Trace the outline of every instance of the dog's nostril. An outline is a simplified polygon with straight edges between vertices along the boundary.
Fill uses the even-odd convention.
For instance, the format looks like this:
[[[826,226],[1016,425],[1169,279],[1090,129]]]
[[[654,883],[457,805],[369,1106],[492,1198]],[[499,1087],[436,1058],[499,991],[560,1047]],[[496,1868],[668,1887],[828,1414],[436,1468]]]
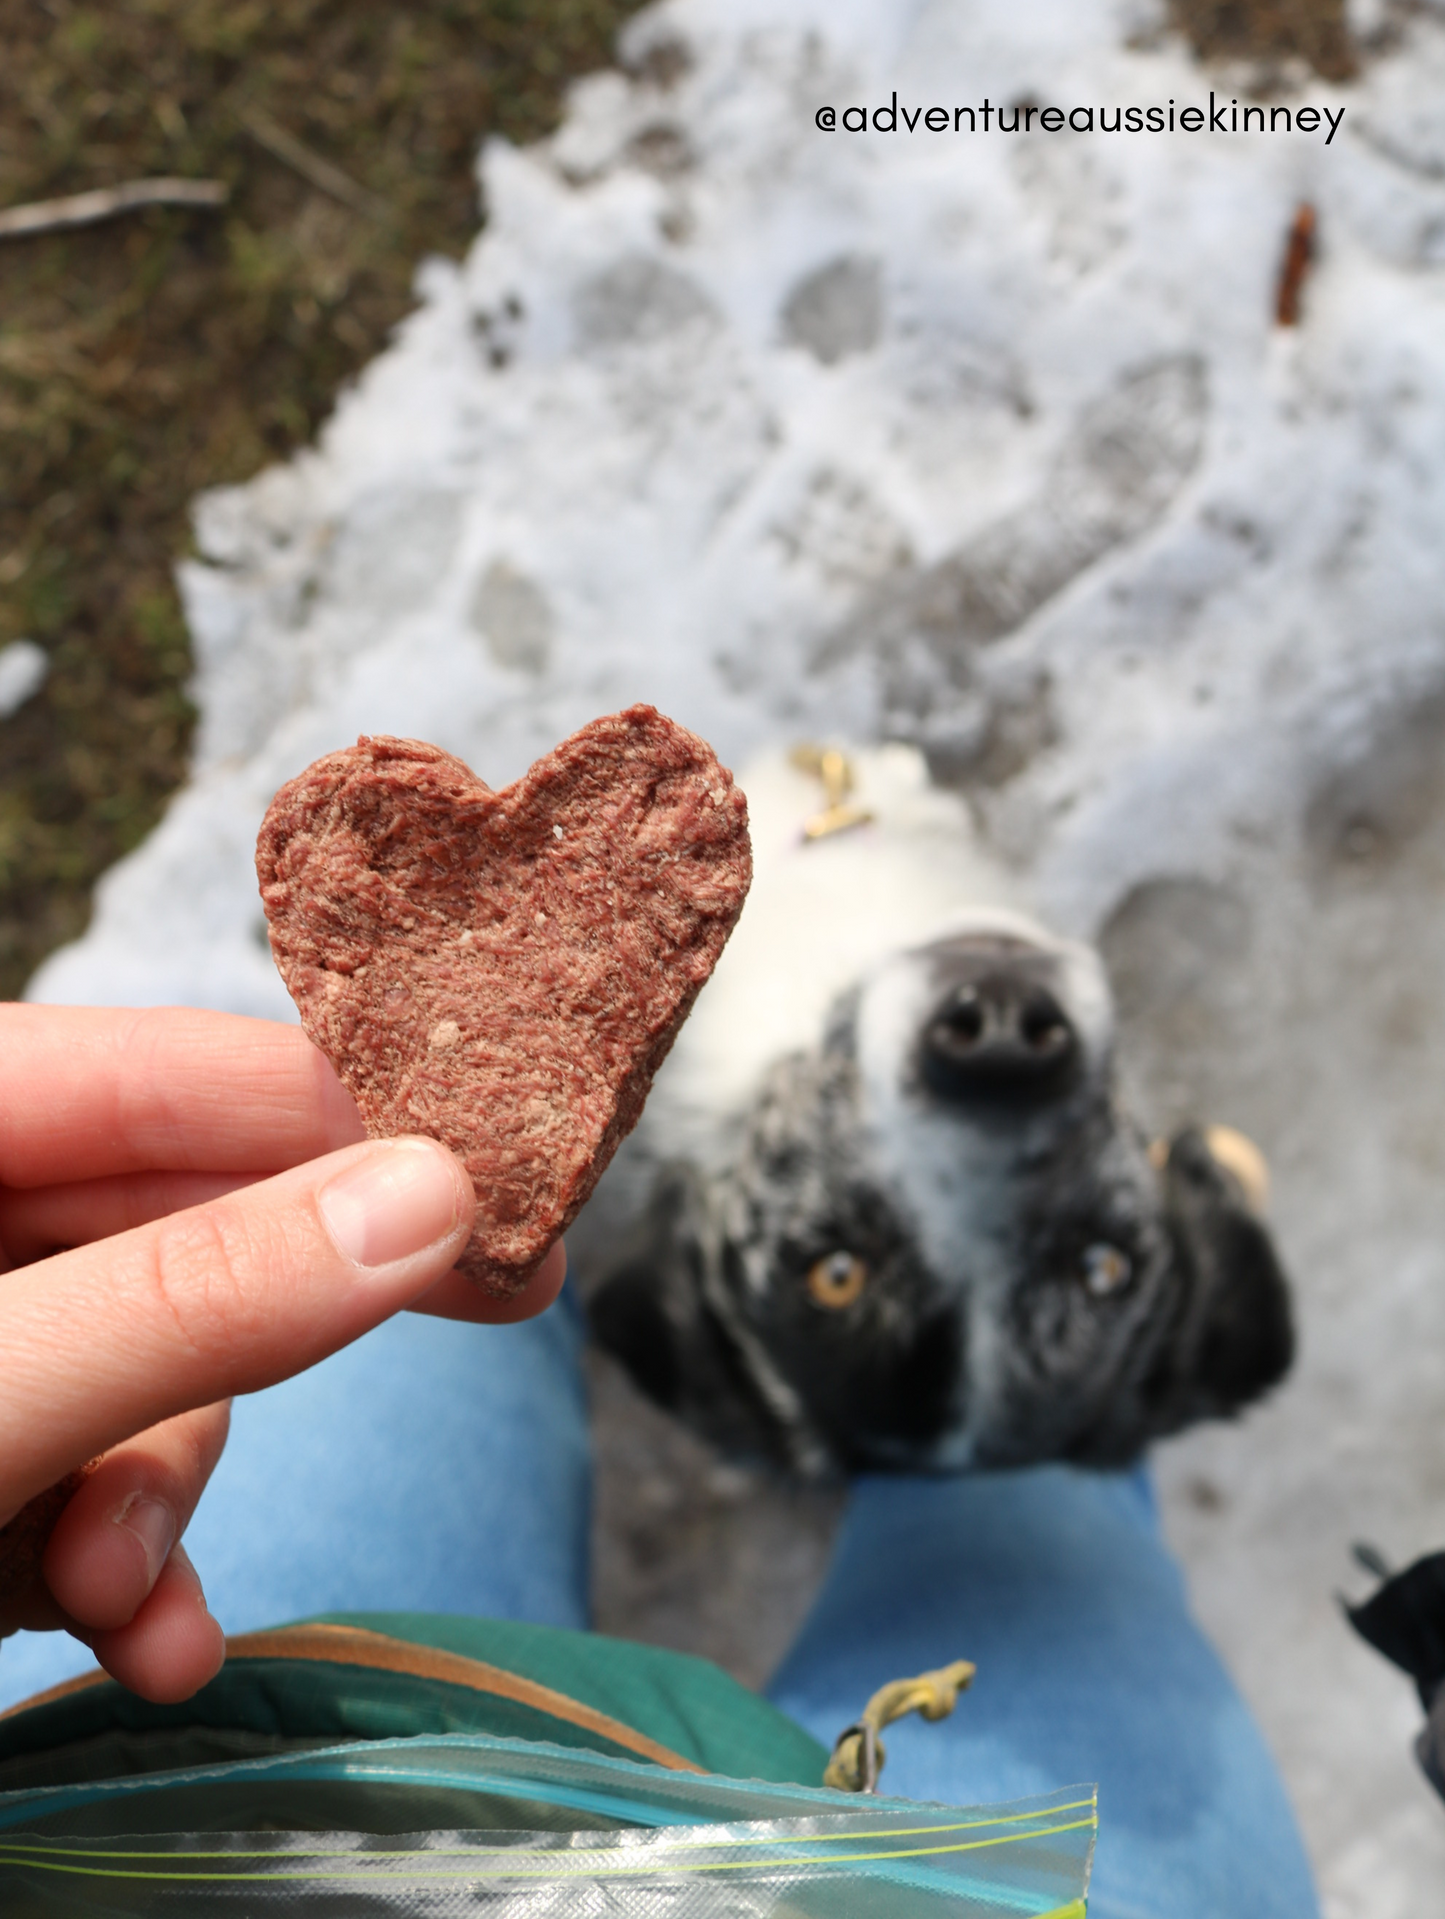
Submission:
[[[1036,1054],[1055,1053],[1069,1046],[1071,1037],[1067,1022],[1059,1008],[1049,995],[1041,993],[1031,998],[1022,1011],[1020,1019],[1020,1033],[1026,1045]]]
[[[984,1012],[976,992],[970,988],[960,988],[943,1014],[940,1022],[957,1042],[966,1047],[976,1043],[982,1035],[985,1023]]]

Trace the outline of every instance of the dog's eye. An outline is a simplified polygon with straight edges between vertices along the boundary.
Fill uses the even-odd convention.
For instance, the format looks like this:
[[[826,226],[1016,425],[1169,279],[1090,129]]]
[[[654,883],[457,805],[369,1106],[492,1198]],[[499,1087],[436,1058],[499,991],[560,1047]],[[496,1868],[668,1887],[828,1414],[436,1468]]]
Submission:
[[[1127,1255],[1119,1249],[1106,1243],[1098,1243],[1088,1247],[1083,1254],[1082,1269],[1085,1288],[1091,1297],[1102,1298],[1112,1295],[1127,1285],[1132,1275],[1132,1265]]]
[[[838,1250],[815,1262],[808,1272],[806,1283],[810,1295],[817,1304],[829,1310],[840,1310],[853,1304],[861,1295],[868,1280],[868,1269],[861,1260],[846,1251]]]

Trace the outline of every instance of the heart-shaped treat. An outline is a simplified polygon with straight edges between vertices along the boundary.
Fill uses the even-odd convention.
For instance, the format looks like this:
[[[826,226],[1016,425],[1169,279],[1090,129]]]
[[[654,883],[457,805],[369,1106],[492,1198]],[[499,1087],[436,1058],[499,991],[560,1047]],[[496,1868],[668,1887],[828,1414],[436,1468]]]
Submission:
[[[479,1212],[459,1268],[499,1297],[517,1292],[575,1216],[641,1109],[653,1076],[731,934],[752,874],[745,799],[704,742],[645,705],[588,724],[507,788],[494,794],[458,759],[427,743],[376,737],[319,760],[277,793],[258,836],[257,865],[273,954],[307,1032],[351,1089],[370,1135],[430,1134],[459,1154],[475,1183]]]

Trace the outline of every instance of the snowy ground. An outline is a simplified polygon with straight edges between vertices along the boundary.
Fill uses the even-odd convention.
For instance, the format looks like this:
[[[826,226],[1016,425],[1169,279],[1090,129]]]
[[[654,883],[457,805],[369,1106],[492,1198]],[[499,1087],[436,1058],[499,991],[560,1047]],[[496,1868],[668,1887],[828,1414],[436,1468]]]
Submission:
[[[422,308],[340,408],[316,452],[198,505],[199,559],[184,570],[203,717],[193,779],[149,843],[104,882],[92,932],[41,971],[37,999],[194,1003],[288,1015],[267,954],[250,858],[257,821],[280,781],[364,729],[434,738],[499,785],[592,714],[646,697],[707,734],[733,763],[782,737],[912,738],[973,798],[983,830],[1047,919],[1102,943],[1122,989],[1128,1067],[1150,1114],[1243,1124],[1272,1156],[1279,1230],[1299,1285],[1305,1352],[1292,1386],[1242,1427],[1177,1443],[1161,1465],[1171,1529],[1190,1566],[1199,1607],[1255,1702],[1289,1774],[1334,1919],[1394,1919],[1433,1908],[1445,1876],[1445,1812],[1411,1773],[1411,1694],[1342,1628],[1332,1599],[1361,1535],[1400,1560],[1445,1540],[1445,1027],[1445,537],[1445,12],[1401,8],[1401,39],[1346,90],[1307,85],[1288,104],[1346,112],[1338,132],[1214,133],[820,131],[820,106],[938,106],[1181,107],[1240,96],[1240,76],[1195,68],[1141,0],[675,0],[634,23],[622,71],[586,82],[554,141],[483,156],[488,228],[463,266],[428,266]],[[1283,237],[1302,199],[1317,205],[1321,246],[1297,331],[1271,325]]]

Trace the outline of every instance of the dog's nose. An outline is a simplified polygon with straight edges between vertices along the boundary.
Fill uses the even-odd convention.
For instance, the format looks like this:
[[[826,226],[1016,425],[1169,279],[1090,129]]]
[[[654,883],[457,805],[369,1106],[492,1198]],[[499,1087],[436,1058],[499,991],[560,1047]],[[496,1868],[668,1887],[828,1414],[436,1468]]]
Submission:
[[[963,1098],[987,1092],[1042,1092],[1071,1067],[1077,1055],[1077,1039],[1072,1025],[1055,995],[1037,980],[1000,971],[956,984],[933,1012],[923,1035],[923,1063],[926,1081],[940,1096]]]

